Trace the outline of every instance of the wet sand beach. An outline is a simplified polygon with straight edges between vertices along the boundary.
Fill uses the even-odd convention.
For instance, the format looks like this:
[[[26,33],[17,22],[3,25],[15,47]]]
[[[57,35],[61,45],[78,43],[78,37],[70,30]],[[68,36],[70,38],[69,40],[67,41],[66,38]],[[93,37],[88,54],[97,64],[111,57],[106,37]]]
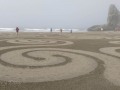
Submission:
[[[28,32],[20,32],[18,36],[15,32],[0,32],[0,90],[120,90],[120,32],[91,32],[69,33],[54,33],[50,33]]]

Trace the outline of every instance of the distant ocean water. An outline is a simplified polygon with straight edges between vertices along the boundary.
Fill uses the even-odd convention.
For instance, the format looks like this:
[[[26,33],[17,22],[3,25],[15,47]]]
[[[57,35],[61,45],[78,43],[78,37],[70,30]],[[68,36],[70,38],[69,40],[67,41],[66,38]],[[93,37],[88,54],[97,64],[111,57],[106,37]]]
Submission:
[[[20,29],[20,32],[50,32],[50,29],[35,29],[27,28],[23,28],[25,29]],[[15,32],[15,28],[0,28],[0,32]],[[72,29],[73,32],[87,32],[87,30],[85,29]],[[72,30],[70,29],[63,29],[62,28],[63,32],[70,32]],[[52,29],[52,32],[60,32],[60,29]]]

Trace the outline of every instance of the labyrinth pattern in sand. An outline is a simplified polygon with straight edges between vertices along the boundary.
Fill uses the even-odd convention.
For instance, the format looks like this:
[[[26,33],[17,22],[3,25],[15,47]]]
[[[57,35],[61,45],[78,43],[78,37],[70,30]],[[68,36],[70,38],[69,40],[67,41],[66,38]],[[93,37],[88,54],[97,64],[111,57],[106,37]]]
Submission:
[[[46,46],[55,46],[68,45],[69,45],[74,43],[70,41],[59,40],[45,39],[13,39],[9,40],[11,39],[5,39],[7,40],[2,40],[0,41],[5,41],[9,43],[18,44],[22,44],[33,45]]]
[[[4,81],[13,82],[39,82],[52,81],[68,79],[81,76],[86,75],[95,70],[98,66],[97,60],[103,61],[104,63],[105,70],[103,74],[105,79],[109,80],[111,82],[116,85],[120,85],[120,74],[119,76],[120,70],[120,62],[118,57],[120,57],[119,52],[115,51],[120,49],[120,47],[111,47],[101,48],[98,50],[102,53],[90,52],[92,51],[78,50],[70,49],[50,48],[42,48],[39,46],[49,46],[53,45],[57,46],[62,45],[70,45],[74,43],[70,41],[56,40],[47,40],[45,39],[41,40],[37,40],[29,39],[27,40],[4,40],[5,42],[19,44],[24,44],[26,45],[12,46],[0,47],[0,55],[1,53],[0,60],[0,80]],[[113,73],[115,74],[110,74]]]

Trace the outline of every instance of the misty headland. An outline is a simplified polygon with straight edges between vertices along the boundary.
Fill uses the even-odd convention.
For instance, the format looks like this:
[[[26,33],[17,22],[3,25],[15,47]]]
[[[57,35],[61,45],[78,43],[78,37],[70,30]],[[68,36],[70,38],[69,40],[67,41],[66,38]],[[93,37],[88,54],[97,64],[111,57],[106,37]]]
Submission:
[[[116,7],[114,4],[111,4],[109,8],[107,20],[106,18],[107,22],[107,24],[99,25],[95,25],[89,28],[88,27],[88,31],[101,31],[101,27],[102,29],[102,31],[113,31],[117,28],[120,29],[120,12]]]

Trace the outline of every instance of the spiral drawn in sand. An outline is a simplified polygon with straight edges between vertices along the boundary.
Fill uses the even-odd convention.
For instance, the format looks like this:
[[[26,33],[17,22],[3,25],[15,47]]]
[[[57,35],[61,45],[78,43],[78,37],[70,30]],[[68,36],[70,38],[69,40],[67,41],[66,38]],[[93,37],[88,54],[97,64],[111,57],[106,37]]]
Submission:
[[[36,44],[40,46],[55,46],[66,45],[70,45],[74,43],[70,41],[58,40],[56,40],[52,39],[54,40],[50,39],[7,39],[9,40],[4,40],[9,43],[20,44],[25,44],[29,45],[27,44],[32,45],[36,45]]]
[[[1,55],[0,66],[0,80],[11,82],[39,82],[52,81],[68,79],[76,77],[83,75],[89,74],[90,72],[94,71],[98,64],[97,65],[96,59],[103,61],[104,63],[105,70],[104,73],[103,72],[105,78],[111,82],[116,85],[120,85],[120,74],[119,76],[120,70],[120,62],[119,58],[116,58],[112,56],[88,51],[78,50],[69,49],[49,48],[37,48],[36,45],[28,45],[26,46],[17,46],[1,47],[0,50]],[[107,51],[105,50],[99,50],[102,52]]]
[[[0,80],[11,82],[38,82],[51,81],[67,79],[76,77],[87,74],[92,71],[97,67],[97,63],[95,61],[92,57],[87,57],[86,54],[81,51],[69,49],[48,48],[34,48],[37,46],[33,46],[33,48],[29,48],[25,49],[23,49],[27,47],[23,46],[21,46],[21,50],[19,46],[14,47],[10,46],[12,47],[4,47],[0,48],[0,52],[2,53],[0,59],[1,57],[0,64]],[[16,49],[17,50],[12,50],[12,49]],[[19,49],[17,49],[18,47]]]
[[[100,60],[104,62],[105,72],[104,70],[103,76],[112,83],[120,86],[120,59],[117,57],[120,57],[120,55],[118,51],[116,51],[120,49],[120,47],[111,47],[101,48],[100,51],[104,54],[87,51],[81,50],[66,49],[52,48],[39,48],[39,46],[50,46],[69,45],[74,43],[70,41],[45,39],[14,39],[16,40],[9,39],[5,39],[7,40],[2,40],[0,41],[5,41],[9,43],[19,44],[23,44],[24,45],[18,46],[0,47],[0,80],[4,81],[13,82],[39,82],[52,81],[68,79],[81,76],[81,75],[85,75],[88,74],[96,69],[98,65],[98,62],[96,62],[96,59]],[[119,44],[120,42],[118,41],[114,42],[114,44]]]

